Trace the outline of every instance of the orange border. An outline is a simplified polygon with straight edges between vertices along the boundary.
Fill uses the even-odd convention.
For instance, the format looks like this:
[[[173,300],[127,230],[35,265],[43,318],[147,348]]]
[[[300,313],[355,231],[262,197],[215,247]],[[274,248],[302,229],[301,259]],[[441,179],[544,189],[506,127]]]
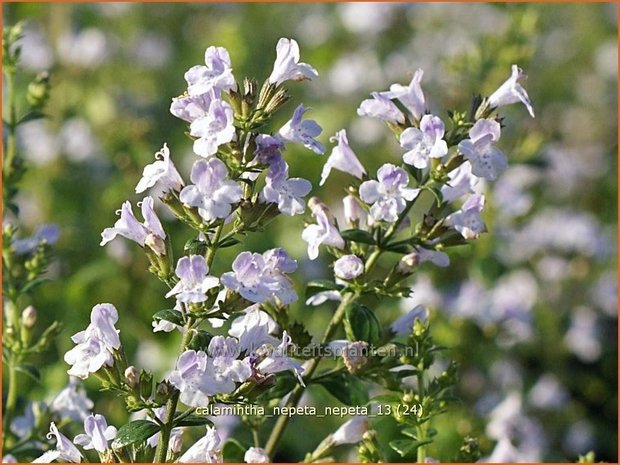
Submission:
[[[123,3],[346,3],[339,0],[322,0],[318,1],[304,0],[270,0],[266,1],[256,0],[227,0],[223,2],[192,0],[149,0],[145,1],[135,0],[128,0]],[[41,0],[37,2],[33,2],[26,0],[0,0],[0,6],[4,3],[112,3],[116,0],[104,0],[97,2],[74,0]],[[545,0],[545,3],[616,3],[616,24],[620,24],[620,0],[608,2],[597,0]],[[401,3],[492,3],[485,1],[455,0],[429,0],[425,2],[415,1]],[[500,0],[494,3],[544,3],[537,0]],[[620,217],[620,192],[618,192],[616,200],[616,228]],[[617,116],[620,115],[620,81],[617,81]],[[617,262],[620,262],[620,249],[617,245],[620,241],[620,231],[617,231],[616,256]],[[0,439],[2,435],[2,415],[3,405],[2,396],[0,396]],[[617,153],[620,160],[620,125],[617,134]],[[0,7],[0,29],[2,29],[3,9]],[[2,342],[2,318],[0,318],[0,345]],[[618,185],[620,185],[620,167],[616,173]],[[620,334],[620,322],[617,318],[617,334]],[[617,337],[616,342],[616,353],[617,355],[620,344]],[[617,456],[620,461],[620,440],[618,444]],[[620,380],[620,364],[617,364],[617,375]],[[617,399],[620,395],[620,384],[617,384]],[[2,145],[0,159],[4,159],[4,149]],[[3,215],[4,206],[3,203],[0,207],[0,216]],[[616,426],[617,436],[620,429],[620,420]],[[344,465],[355,462],[344,463],[337,462],[332,465]],[[620,303],[620,292],[617,296],[617,308]],[[544,463],[550,465],[560,465],[560,462]],[[620,70],[620,53],[617,58],[618,67]],[[358,0],[360,2],[369,3],[374,0]],[[620,286],[620,273],[617,277],[618,288]],[[2,366],[0,362],[0,379],[2,379]],[[620,39],[617,37],[617,44],[620,50]],[[618,405],[618,416],[620,419],[620,405]],[[382,3],[390,0],[377,0]],[[292,462],[284,465],[297,465]],[[0,106],[2,103],[2,97],[0,93]],[[0,189],[3,181],[0,177]],[[0,235],[0,247],[3,242]],[[3,271],[0,267],[0,279]],[[0,51],[0,58],[3,52]],[[0,450],[0,459],[2,455]]]

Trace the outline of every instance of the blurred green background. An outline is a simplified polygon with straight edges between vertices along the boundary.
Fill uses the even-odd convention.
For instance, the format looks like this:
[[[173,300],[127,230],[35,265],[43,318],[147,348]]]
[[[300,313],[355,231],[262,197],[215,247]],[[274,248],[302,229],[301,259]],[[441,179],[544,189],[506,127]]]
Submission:
[[[505,108],[506,124],[500,145],[514,165],[490,190],[490,205],[484,217],[491,232],[475,244],[454,250],[450,269],[426,269],[417,275],[410,302],[380,301],[375,311],[386,324],[419,302],[431,307],[436,339],[450,349],[446,355],[461,362],[460,402],[435,427],[441,432],[428,454],[444,458],[443,451],[456,451],[465,433],[480,437],[484,454],[489,454],[495,444],[484,429],[493,407],[510,393],[519,393],[527,416],[540,430],[540,461],[567,461],[593,448],[599,461],[617,461],[617,277],[616,246],[617,226],[617,43],[616,4],[426,4],[422,3],[273,4],[4,3],[3,23],[27,22],[22,54],[21,91],[37,71],[51,69],[52,90],[47,120],[30,122],[20,129],[20,149],[30,165],[18,201],[26,233],[42,223],[56,223],[62,230],[49,283],[40,288],[33,301],[43,321],[62,320],[65,329],[55,348],[41,361],[44,382],[35,386],[23,378],[24,390],[32,390],[32,398],[48,400],[68,382],[62,356],[71,346],[69,336],[85,327],[91,307],[100,302],[111,302],[119,309],[121,336],[133,362],[163,375],[173,366],[178,336],[151,332],[150,316],[171,304],[163,299],[164,287],[145,272],[147,260],[134,244],[118,239],[105,248],[98,247],[101,231],[115,222],[115,213],[125,199],[140,200],[133,192],[143,168],[166,141],[181,172],[186,175],[194,159],[184,123],[169,114],[170,100],[185,90],[184,71],[201,61],[208,45],[225,46],[230,52],[236,77],[253,76],[263,81],[270,73],[279,37],[294,37],[300,44],[302,61],[312,64],[321,76],[313,82],[289,85],[294,98],[278,115],[274,130],[287,120],[298,102],[304,102],[324,130],[319,139],[324,143],[341,128],[347,128],[351,145],[371,173],[382,163],[399,159],[401,150],[380,122],[356,117],[357,106],[371,91],[386,90],[392,82],[408,83],[414,69],[424,68],[423,88],[434,113],[446,118],[446,109],[467,110],[473,93],[489,94],[510,75],[510,65],[517,62],[530,77],[526,86],[537,113],[533,120],[520,105]],[[308,262],[300,237],[303,217],[279,219],[268,233],[249,236],[244,247],[257,251],[283,245],[299,262],[297,284],[329,273],[318,263]],[[308,177],[316,186],[314,193],[338,210],[346,175],[334,172],[325,187],[317,188],[323,159],[300,147],[290,147],[286,154],[292,176]],[[297,461],[340,423],[337,419],[319,422],[301,417],[292,421],[276,461]],[[99,391],[91,379],[85,384],[97,412],[104,413],[112,424],[120,425],[128,418],[119,399]],[[328,321],[332,307],[305,308],[302,297],[293,311],[317,335]],[[178,255],[190,235],[179,223],[167,221]],[[241,248],[234,247],[217,257],[214,273],[224,273]],[[319,387],[312,389],[307,402],[337,404]],[[384,439],[396,430],[388,419],[374,423]]]

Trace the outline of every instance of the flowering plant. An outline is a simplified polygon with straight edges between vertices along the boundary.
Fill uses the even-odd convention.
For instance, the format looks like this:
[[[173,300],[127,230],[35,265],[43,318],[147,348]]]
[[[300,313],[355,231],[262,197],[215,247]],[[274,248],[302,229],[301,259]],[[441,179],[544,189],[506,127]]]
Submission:
[[[301,61],[297,41],[279,39],[273,71],[261,87],[255,79],[235,80],[230,53],[223,47],[207,47],[204,65],[195,65],[186,72],[187,91],[172,100],[170,113],[187,123],[195,158],[188,177],[176,168],[174,151],[165,144],[136,182],[135,193],[152,192],[137,201],[142,219],[136,218],[131,200],[124,201],[113,225],[101,233],[103,247],[120,236],[139,245],[148,259],[148,271],[163,283],[172,307],[153,313],[153,332],[180,333],[181,340],[175,364],[163,379],[130,363],[116,325],[125,310],[106,302],[93,306],[88,327],[72,336],[74,346],[63,356],[72,379],[63,408],[53,412],[48,439],[56,441],[50,448],[38,442],[41,454],[34,462],[79,462],[97,457],[103,462],[217,462],[223,460],[265,462],[273,461],[286,426],[306,389],[318,384],[346,406],[364,408],[309,452],[304,461],[325,461],[337,446],[356,443],[359,462],[377,462],[383,459],[371,416],[391,415],[399,425],[400,437],[388,445],[404,458],[415,456],[420,463],[430,460],[425,451],[438,433],[431,425],[450,406],[458,366],[445,360],[443,349],[433,342],[428,311],[419,305],[398,320],[387,322],[372,309],[378,298],[408,297],[411,278],[420,266],[450,266],[447,251],[487,232],[482,216],[486,198],[471,188],[480,177],[493,182],[507,166],[506,156],[497,148],[503,122],[497,112],[501,106],[522,101],[533,117],[531,102],[520,82],[522,71],[514,65],[511,77],[487,98],[474,97],[470,111],[449,111],[445,120],[431,113],[422,85],[423,71],[417,69],[409,85],[396,84],[360,103],[357,115],[383,120],[402,148],[401,162],[383,164],[374,175],[357,157],[344,128],[336,133],[319,182],[324,185],[334,168],[353,176],[342,200],[342,217],[337,217],[328,204],[310,195],[313,183],[290,172],[284,155],[289,144],[300,144],[321,157],[327,149],[318,139],[323,129],[305,114],[310,110],[300,103],[284,126],[273,127],[274,117],[289,99],[288,82],[316,79],[317,69]],[[288,308],[299,296],[291,278],[298,266],[284,248],[240,252],[225,271],[213,267],[219,250],[242,244],[245,236],[266,231],[275,217],[303,215],[307,206],[311,216],[301,234],[311,261],[321,257],[333,271],[333,278],[306,283],[306,306],[335,305],[331,319],[316,343],[302,321],[292,321]],[[102,388],[117,394],[138,418],[117,427],[109,424],[76,387],[76,380],[96,376]],[[245,408],[242,421],[252,436],[252,444],[222,440],[206,409],[220,404]],[[193,234],[181,253],[160,218],[158,201]],[[465,437],[462,448],[452,454],[460,461],[475,461],[480,457],[475,438]],[[84,431],[71,441],[59,431],[65,419],[83,422]],[[182,439],[188,429],[201,429],[205,435],[187,448]],[[270,429],[266,416],[249,406],[281,412]],[[11,453],[20,454],[20,442],[9,442]],[[5,418],[10,424],[14,412],[7,407]]]

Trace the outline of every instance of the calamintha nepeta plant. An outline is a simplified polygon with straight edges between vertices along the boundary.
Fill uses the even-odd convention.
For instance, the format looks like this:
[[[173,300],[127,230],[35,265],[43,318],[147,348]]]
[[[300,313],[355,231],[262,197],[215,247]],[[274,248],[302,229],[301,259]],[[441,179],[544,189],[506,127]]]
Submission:
[[[271,128],[272,117],[289,98],[285,83],[317,78],[319,72],[300,60],[299,46],[293,39],[279,39],[273,71],[262,86],[248,77],[240,83],[234,77],[229,52],[221,47],[208,47],[204,63],[186,71],[187,91],[172,101],[171,113],[188,123],[196,159],[187,180],[176,168],[167,144],[156,154],[156,161],[146,166],[135,190],[139,195],[156,186],[166,207],[196,235],[184,246],[185,255],[175,260],[173,242],[155,211],[155,199],[148,195],[137,202],[142,218],[135,216],[131,201],[123,202],[115,225],[103,231],[101,246],[121,235],[142,247],[150,263],[149,270],[169,288],[165,296],[175,302],[174,308],[153,314],[153,331],[178,332],[182,334],[177,361],[163,381],[129,363],[116,324],[123,313],[107,302],[93,307],[89,326],[72,337],[75,346],[64,355],[71,375],[81,379],[96,375],[104,388],[121,394],[129,410],[143,416],[116,429],[101,414],[84,414],[84,432],[70,442],[52,422],[49,430],[57,445],[37,460],[78,462],[97,455],[101,461],[146,462],[215,462],[224,460],[266,462],[273,460],[291,414],[310,385],[321,385],[345,405],[367,407],[373,415],[393,415],[403,435],[388,445],[403,456],[427,462],[427,448],[437,433],[431,426],[434,417],[446,411],[457,370],[455,363],[444,364],[438,375],[429,370],[442,353],[431,337],[427,311],[420,306],[383,328],[373,308],[378,298],[409,296],[408,280],[425,261],[444,268],[450,264],[445,249],[471,241],[487,230],[481,216],[486,198],[472,189],[480,178],[493,181],[508,163],[498,146],[502,123],[495,110],[504,105],[522,101],[533,115],[528,95],[519,83],[522,71],[514,65],[511,77],[489,98],[475,98],[470,112],[449,112],[449,124],[430,112],[421,84],[423,70],[417,70],[408,86],[396,84],[360,104],[358,115],[383,120],[403,147],[402,164],[385,164],[370,174],[351,147],[345,129],[337,131],[319,183],[324,185],[333,168],[350,174],[353,180],[344,193],[342,218],[335,218],[327,204],[313,196],[307,202],[312,218],[301,233],[313,261],[323,252],[335,278],[307,283],[307,306],[335,305],[332,319],[314,344],[302,323],[291,320],[288,307],[299,298],[289,276],[298,266],[282,247],[259,252],[241,251],[225,273],[212,269],[217,251],[241,243],[244,235],[265,230],[277,215],[303,215],[312,185],[308,180],[293,176],[283,155],[288,144],[301,144],[319,156],[327,150],[316,138],[323,131],[300,104],[288,122],[279,129]],[[381,447],[367,415],[354,416],[307,454],[304,461],[325,461],[340,444],[357,444],[359,462],[382,461]],[[230,441],[224,444],[208,417],[199,413],[206,407],[220,404],[278,410],[280,417],[273,423],[257,412],[241,416],[244,424],[252,433],[253,445]],[[462,449],[443,459],[463,461],[478,459],[476,440],[466,437]],[[205,429],[204,436],[188,448],[182,443],[185,429]],[[368,399],[368,383],[382,387],[384,394]],[[224,326],[228,334],[214,335]]]

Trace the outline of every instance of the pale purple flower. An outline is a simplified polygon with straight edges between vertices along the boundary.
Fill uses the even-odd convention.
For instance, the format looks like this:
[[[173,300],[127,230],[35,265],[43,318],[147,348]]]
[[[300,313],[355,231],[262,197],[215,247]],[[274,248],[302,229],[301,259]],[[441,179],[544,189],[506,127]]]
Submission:
[[[206,66],[200,65],[194,66],[185,73],[185,79],[188,84],[188,91],[189,95],[199,95],[214,91],[216,96],[219,96],[222,91],[235,90],[237,86],[232,72],[230,56],[226,48],[210,46],[205,50],[205,62]]]
[[[245,252],[240,253],[232,264],[233,271],[222,274],[221,281],[225,287],[238,293],[243,297],[251,302],[260,303],[276,298],[285,304],[292,303],[297,298],[289,278],[284,275],[292,271],[282,271],[289,268],[283,268],[278,265],[279,261],[270,259],[275,250],[283,252],[283,249],[275,249],[266,252],[262,255],[257,253]]]
[[[354,444],[360,442],[364,434],[369,428],[367,416],[355,416],[340,426],[331,436],[331,442],[333,445]]]
[[[335,137],[330,138],[330,142],[338,141],[338,143],[333,149],[329,157],[325,163],[322,171],[320,185],[324,184],[332,169],[336,169],[352,175],[361,180],[366,172],[366,171],[349,145],[346,131],[343,129],[336,133]]]
[[[371,180],[363,182],[359,189],[359,193],[362,200],[371,206],[370,215],[374,220],[381,221],[393,222],[397,220],[400,213],[405,209],[407,201],[412,201],[419,194],[419,189],[408,188],[409,178],[407,174],[403,169],[391,164],[385,164],[377,171],[377,180]]]
[[[247,463],[270,463],[270,459],[266,452],[263,448],[255,447],[251,447],[244,453],[244,461]]]
[[[471,196],[466,200],[461,209],[447,216],[444,225],[453,227],[466,239],[474,239],[478,238],[480,234],[486,231],[486,227],[480,216],[484,206],[485,200],[484,195],[476,194]]]
[[[287,356],[287,348],[292,345],[291,338],[285,330],[283,334],[281,343],[266,357],[259,362],[256,368],[262,374],[276,373],[291,370],[299,381],[301,385],[305,387],[305,385],[301,376],[305,370],[299,362]]]
[[[233,337],[215,336],[210,341],[207,352],[215,372],[213,376],[218,383],[218,388],[220,392],[229,393],[236,387],[234,382],[243,382],[250,377],[252,373],[248,358],[241,360],[236,359],[240,355],[241,349],[238,340]]]
[[[445,252],[433,250],[426,249],[422,247],[417,247],[418,263],[430,262],[440,267],[445,267],[449,266],[450,262],[449,256]]]
[[[345,242],[340,234],[338,229],[335,225],[327,206],[318,201],[308,203],[318,224],[310,224],[302,231],[302,239],[308,243],[308,255],[311,260],[317,259],[319,252],[319,246],[322,244],[340,249],[344,248]]]
[[[209,107],[207,114],[191,122],[190,129],[190,134],[198,139],[194,140],[193,149],[197,155],[207,158],[217,153],[219,146],[233,140],[235,136],[234,117],[234,113],[233,109],[227,102],[217,99],[213,99]]]
[[[472,175],[472,168],[470,163],[464,163],[448,174],[449,181],[441,187],[442,198],[444,202],[451,202],[467,194],[474,192],[473,187],[478,183],[478,178]]]
[[[18,463],[17,458],[13,455],[11,454],[7,454],[2,457],[2,463]],[[45,455],[50,453],[46,452],[45,454],[38,459],[36,459],[31,463],[51,463],[57,456],[56,457],[55,455],[53,459],[47,459]],[[45,461],[43,462],[40,461],[41,458],[45,458]]]
[[[326,148],[319,142],[315,138],[322,132],[322,128],[313,120],[302,120],[304,114],[307,110],[301,103],[295,110],[293,116],[278,132],[276,137],[283,141],[300,143],[310,150],[318,154],[323,154]]]
[[[136,193],[141,193],[158,183],[163,187],[165,191],[180,191],[184,184],[182,179],[174,164],[170,158],[170,152],[165,142],[162,149],[155,154],[156,161],[146,166],[143,171],[142,177],[137,185],[135,189]]]
[[[207,93],[196,95],[191,95],[185,94],[172,99],[170,111],[174,116],[190,123],[199,118],[206,116],[209,110],[211,103],[215,97],[213,92],[207,92]]]
[[[364,264],[362,260],[355,255],[346,255],[339,258],[334,264],[334,272],[336,277],[345,280],[349,280],[354,279],[360,276],[364,271]]]
[[[30,434],[35,426],[35,410],[39,411],[43,411],[46,407],[43,402],[29,402],[27,406],[24,409],[24,415],[17,416],[11,421],[10,428],[11,432],[21,439]]]
[[[426,308],[422,305],[418,305],[406,314],[400,317],[391,324],[390,328],[395,335],[399,336],[403,336],[411,334],[412,329],[416,319],[424,321],[428,318],[428,312]]]
[[[140,205],[144,220],[141,224],[133,214],[131,203],[127,201],[123,203],[120,213],[120,217],[116,222],[112,228],[107,228],[101,233],[102,239],[100,245],[102,246],[113,240],[118,234],[137,243],[141,246],[144,247],[148,237],[153,236],[163,241],[167,238],[160,221],[153,208],[154,199],[148,195],[142,201]]]
[[[424,73],[422,69],[416,70],[412,79],[408,86],[404,86],[400,84],[395,84],[391,85],[390,90],[386,92],[382,92],[382,95],[390,99],[398,99],[411,113],[418,121],[426,111],[426,104],[425,97],[421,88],[420,83]]]
[[[491,180],[496,180],[499,175],[507,168],[508,164],[505,155],[493,145],[500,139],[500,125],[497,121],[490,119],[481,119],[476,122],[469,132],[469,138],[460,142],[458,148],[463,155],[472,165],[472,173],[476,176]]]
[[[350,194],[343,198],[343,210],[345,221],[352,227],[364,227],[367,221],[367,214],[361,206],[357,198]]]
[[[431,158],[440,158],[446,155],[448,151],[447,143],[443,139],[445,128],[444,124],[439,117],[431,115],[424,115],[421,119],[419,129],[411,127],[404,130],[400,136],[400,143],[402,147],[408,150],[403,156],[403,161],[408,164],[414,166],[419,169],[423,169],[428,166]]]
[[[50,422],[50,431],[46,437],[50,440],[56,438],[56,449],[45,452],[43,455],[32,461],[32,463],[50,463],[55,460],[59,460],[63,462],[80,463],[82,459],[82,454],[67,437],[60,433],[54,422]]]
[[[71,339],[77,345],[65,354],[64,360],[73,367],[67,371],[70,375],[85,379],[89,373],[96,373],[103,365],[112,366],[114,362],[113,355],[114,351],[120,348],[121,343],[118,333],[114,325],[118,320],[118,312],[112,304],[100,304],[93,307],[91,314],[91,323],[86,329],[75,334]]]
[[[50,411],[56,414],[61,418],[68,418],[74,421],[83,421],[90,413],[94,405],[93,401],[87,397],[85,390],[79,386],[78,378],[70,377],[69,383],[53,400],[49,406]]]
[[[228,169],[222,161],[216,158],[205,160],[198,160],[193,165],[190,178],[194,184],[184,187],[180,194],[180,200],[187,205],[197,207],[200,215],[207,221],[228,217],[232,210],[231,205],[241,200],[243,193],[242,188],[237,182],[227,179]]]
[[[182,436],[184,429],[183,427],[176,427],[171,430],[170,435],[169,443],[171,451],[178,453],[182,445]],[[147,439],[146,444],[152,448],[156,448],[159,442],[160,436],[162,434],[158,432]],[[166,405],[158,408],[154,408],[153,412],[158,419],[163,422],[165,419],[166,412],[167,410]]]
[[[12,244],[13,249],[17,255],[23,255],[34,252],[41,243],[45,243],[49,245],[53,245],[57,241],[60,234],[60,229],[58,226],[51,224],[39,226],[33,236],[27,238],[14,240]]]
[[[252,352],[264,344],[276,345],[278,341],[275,337],[271,336],[278,328],[277,324],[268,314],[261,310],[259,305],[252,305],[246,309],[245,314],[234,319],[228,332],[229,335],[235,337],[239,340],[239,346],[241,350]]]
[[[187,304],[204,302],[207,298],[206,293],[211,289],[218,286],[219,282],[218,278],[209,275],[209,268],[204,257],[200,255],[192,255],[178,260],[175,272],[179,280],[173,288],[167,293],[165,297],[176,296],[176,299]]]
[[[283,163],[281,153],[285,148],[283,143],[279,138],[266,134],[258,134],[255,139],[256,149],[254,153],[256,162],[272,166],[273,164],[278,165]]]
[[[108,450],[108,441],[115,439],[118,430],[113,426],[108,426],[107,422],[104,416],[99,414],[95,415],[91,415],[85,418],[84,425],[85,434],[79,434],[74,439],[74,443],[80,445],[86,450],[95,449],[97,452],[102,453]]]
[[[266,184],[261,193],[261,200],[270,203],[276,203],[280,212],[288,216],[292,216],[303,213],[305,209],[305,204],[302,198],[309,194],[312,189],[312,184],[304,178],[288,178],[288,167],[283,160],[280,164],[276,165],[276,169],[270,169],[266,177]]]
[[[373,118],[379,119],[386,122],[393,123],[399,123],[401,124],[405,122],[405,118],[403,114],[395,104],[387,97],[378,92],[371,93],[373,98],[364,100],[356,111],[359,116],[367,116]]]
[[[223,445],[220,437],[214,427],[207,426],[207,431],[205,435],[188,449],[178,460],[179,463],[218,463],[222,462],[222,451]]]
[[[526,107],[530,115],[534,117],[534,111],[529,97],[525,89],[519,83],[520,80],[525,80],[527,77],[517,65],[512,65],[512,74],[488,99],[488,103],[491,108],[496,108],[513,103],[522,102]]]
[[[299,63],[300,56],[300,52],[298,44],[294,39],[281,38],[278,42],[276,48],[276,58],[273,70],[268,80],[272,84],[279,85],[283,82],[289,80],[301,81],[306,79],[311,80],[318,77],[318,72],[311,65],[304,63]]]

